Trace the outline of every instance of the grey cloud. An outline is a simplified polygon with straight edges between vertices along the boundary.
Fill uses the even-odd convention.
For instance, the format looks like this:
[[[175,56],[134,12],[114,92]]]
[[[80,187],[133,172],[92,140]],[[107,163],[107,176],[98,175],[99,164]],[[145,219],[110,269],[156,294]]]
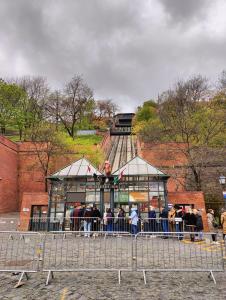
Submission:
[[[180,22],[185,23],[194,21],[194,19],[201,19],[205,18],[205,12],[208,7],[210,3],[210,0],[189,0],[185,1],[181,0],[160,0],[160,1],[164,7],[165,11],[170,17],[171,22],[174,23]]]
[[[203,20],[196,19],[195,26],[192,20],[202,12],[214,9],[200,0],[196,0],[196,6],[194,0],[160,0],[148,0],[144,1],[134,0],[94,0],[90,1],[84,0],[35,0],[31,1],[27,0],[0,0],[0,61],[1,65],[0,77],[21,75],[21,74],[42,75],[47,77],[51,85],[55,88],[60,87],[75,74],[82,74],[84,78],[93,89],[97,98],[112,98],[126,111],[132,110],[143,101],[155,97],[179,78],[188,76],[194,73],[201,73],[210,77],[216,76],[226,65],[225,51],[226,45],[226,30],[224,35],[218,39],[210,36],[208,26],[202,26]],[[200,30],[191,35],[186,32],[190,30],[200,24]],[[172,25],[174,21],[186,26],[182,33],[181,28]],[[171,19],[169,24],[169,15]]]

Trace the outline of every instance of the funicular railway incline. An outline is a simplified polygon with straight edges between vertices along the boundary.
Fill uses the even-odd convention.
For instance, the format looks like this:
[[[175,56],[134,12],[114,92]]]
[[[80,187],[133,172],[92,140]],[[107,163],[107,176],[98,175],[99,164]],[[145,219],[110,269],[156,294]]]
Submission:
[[[106,158],[110,163],[112,167],[112,172],[117,170],[137,155],[136,136],[131,134],[131,130],[133,114],[119,114],[115,116],[113,125],[110,131],[111,133],[111,140],[109,148],[109,152],[107,153]]]

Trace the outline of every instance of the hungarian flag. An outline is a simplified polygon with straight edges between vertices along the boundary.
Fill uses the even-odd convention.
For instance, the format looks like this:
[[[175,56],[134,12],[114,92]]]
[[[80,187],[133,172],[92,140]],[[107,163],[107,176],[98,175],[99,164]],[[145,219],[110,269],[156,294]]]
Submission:
[[[118,176],[114,177],[114,184],[118,184],[120,180],[121,180],[124,175],[123,172],[124,174],[125,169],[123,169]]]

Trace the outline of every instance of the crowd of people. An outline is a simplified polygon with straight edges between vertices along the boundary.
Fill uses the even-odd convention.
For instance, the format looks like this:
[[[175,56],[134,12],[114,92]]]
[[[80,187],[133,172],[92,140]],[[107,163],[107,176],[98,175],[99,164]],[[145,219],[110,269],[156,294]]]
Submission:
[[[178,239],[182,240],[184,231],[190,232],[190,238],[192,242],[199,240],[199,241],[203,240],[203,230],[204,230],[202,214],[202,210],[191,208],[185,209],[178,205],[171,205],[161,208],[158,218],[154,207],[150,206],[147,218],[141,218],[138,214],[137,207],[132,207],[128,216],[126,214],[122,207],[118,208],[116,215],[110,208],[106,208],[106,210],[102,216],[99,210],[95,204],[91,207],[90,205],[81,204],[80,206],[71,209],[69,214],[70,226],[70,230],[75,231],[84,231],[85,236],[89,237],[91,232],[106,231],[111,232],[113,231],[126,232],[130,231],[132,234],[136,234],[140,231],[149,232],[164,232],[164,238],[168,238],[169,233],[174,232],[178,237]],[[212,243],[217,243],[217,232],[221,224],[223,231],[223,240],[226,235],[226,210],[223,210],[220,219],[220,225],[216,220],[213,209],[209,209],[207,212],[207,222],[212,238]]]

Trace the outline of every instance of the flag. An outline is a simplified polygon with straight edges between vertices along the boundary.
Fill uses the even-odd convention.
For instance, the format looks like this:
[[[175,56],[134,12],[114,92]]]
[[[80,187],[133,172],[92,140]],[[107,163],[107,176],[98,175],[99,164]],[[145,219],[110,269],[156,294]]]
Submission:
[[[124,175],[123,172],[124,174],[125,169],[123,169],[120,173],[118,179],[121,180]]]
[[[88,165],[87,170],[88,174],[89,173],[91,172],[91,168],[90,165]]]
[[[114,177],[114,183],[115,185],[119,183],[119,182],[122,178],[124,176],[123,172],[124,174],[125,169],[123,169],[118,176]]]

